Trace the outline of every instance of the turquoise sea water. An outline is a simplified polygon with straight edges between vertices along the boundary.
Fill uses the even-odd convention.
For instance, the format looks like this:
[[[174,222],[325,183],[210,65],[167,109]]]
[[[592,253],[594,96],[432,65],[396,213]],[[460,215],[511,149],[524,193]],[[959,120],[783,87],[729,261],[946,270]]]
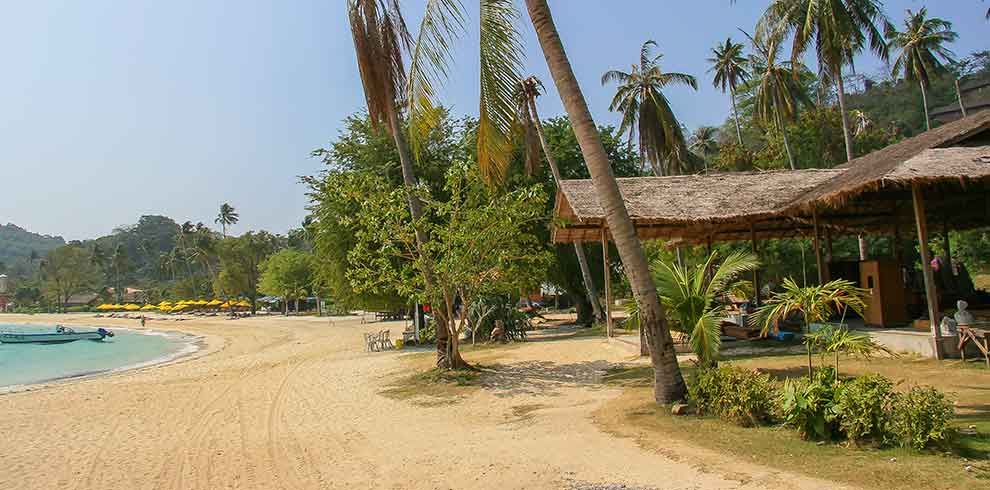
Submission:
[[[149,333],[104,327],[114,332],[115,336],[100,342],[84,340],[63,344],[0,344],[0,391],[15,386],[99,373],[161,361],[189,351],[193,346],[190,338],[177,334]],[[9,332],[40,333],[54,332],[55,326],[32,326],[0,324],[0,331]],[[90,331],[99,327],[72,327],[78,331]]]

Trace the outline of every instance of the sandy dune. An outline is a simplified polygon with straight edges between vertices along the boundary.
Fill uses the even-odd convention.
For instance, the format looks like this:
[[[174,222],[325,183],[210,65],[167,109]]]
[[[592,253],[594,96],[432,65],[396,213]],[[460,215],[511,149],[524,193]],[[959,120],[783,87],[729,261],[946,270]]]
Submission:
[[[594,338],[532,343],[500,352],[498,373],[491,385],[456,402],[425,406],[383,396],[379,392],[411,369],[407,353],[363,353],[361,334],[373,328],[354,319],[329,321],[315,318],[257,318],[232,321],[149,322],[149,328],[176,329],[205,336],[210,341],[206,356],[101,378],[67,382],[27,392],[0,395],[0,489],[314,489],[318,488],[459,489],[621,488],[606,485],[628,484],[630,488],[692,489],[830,488],[834,486],[739,463],[725,474],[689,464],[691,457],[666,456],[640,448],[633,439],[615,437],[598,430],[590,416],[616,392],[597,383],[597,378],[608,363],[628,359],[629,352]],[[30,317],[32,322],[94,323],[93,317]],[[669,451],[688,456],[693,449],[673,443]],[[134,320],[108,320],[101,324],[134,326]],[[3,322],[28,321],[28,317],[5,316]],[[393,334],[402,329],[401,324],[392,324]]]

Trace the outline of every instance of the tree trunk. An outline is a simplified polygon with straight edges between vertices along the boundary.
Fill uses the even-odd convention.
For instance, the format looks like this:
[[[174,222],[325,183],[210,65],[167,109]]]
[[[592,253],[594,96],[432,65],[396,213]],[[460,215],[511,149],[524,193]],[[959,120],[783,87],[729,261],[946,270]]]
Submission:
[[[388,112],[388,119],[391,133],[399,155],[404,185],[406,189],[411,216],[414,222],[418,223],[423,216],[422,204],[419,198],[415,195],[414,190],[416,183],[411,154],[405,140],[396,110],[392,107]],[[436,282],[432,267],[432,261],[423,254],[423,246],[429,239],[418,224],[415,229],[417,244],[424,268],[424,279],[428,287],[436,287]],[[451,368],[449,355],[448,338],[447,328],[436,328],[436,352],[437,356],[436,365],[440,368]]]
[[[641,321],[647,332],[654,372],[654,395],[657,403],[666,404],[684,399],[686,388],[677,360],[673,343],[644,252],[626,208],[596,127],[561,42],[546,0],[526,0],[528,11],[556,86],[570,119],[600,202],[605,210],[606,219],[640,310]]]
[[[595,286],[593,280],[585,251],[581,242],[574,242],[575,253],[578,261],[589,302],[592,308],[595,319],[599,321],[605,321],[605,317],[598,300],[598,294]],[[531,112],[530,116],[534,123],[539,140],[545,156],[551,169],[555,182],[559,188],[562,181],[563,180],[556,162],[545,139],[541,121],[535,104],[535,100],[531,99],[527,105],[527,109]]]
[[[841,72],[841,67],[836,75],[838,98],[842,123],[844,141],[846,150],[847,162],[854,158],[853,146],[853,142],[848,113],[846,109],[844,81]]]
[[[967,113],[965,105],[962,98],[959,80],[957,77],[954,82],[957,94],[957,98],[961,113],[961,117],[967,117]]]
[[[741,133],[741,129],[737,107],[736,96],[734,87],[730,87],[730,96],[733,110],[735,126],[737,134],[738,143],[741,147],[743,145],[743,141]]]
[[[926,126],[926,130],[931,130],[931,122],[928,105],[926,85],[923,79],[920,83],[923,102],[924,111]]]
[[[294,301],[294,310],[296,315],[298,316],[300,311],[299,308],[299,300],[297,297]]]
[[[782,134],[783,141],[786,153],[791,170],[796,170],[796,168],[792,152],[790,147],[786,129],[784,121],[780,114],[778,109],[777,114],[778,125]]]

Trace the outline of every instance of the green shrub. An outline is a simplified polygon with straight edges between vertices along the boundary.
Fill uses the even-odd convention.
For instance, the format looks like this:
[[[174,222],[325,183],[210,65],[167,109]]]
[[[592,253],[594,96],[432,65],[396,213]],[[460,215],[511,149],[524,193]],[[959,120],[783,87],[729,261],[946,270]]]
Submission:
[[[915,387],[898,397],[893,416],[893,431],[901,445],[921,450],[930,444],[944,441],[948,434],[948,423],[953,414],[953,406],[943,393],[932,387]]]
[[[743,426],[755,426],[770,420],[773,407],[775,387],[769,375],[759,373],[734,367],[721,367],[700,370],[694,377],[689,386],[689,395],[699,414],[711,414]]]
[[[889,438],[896,395],[893,390],[893,383],[888,379],[879,375],[867,375],[845,382],[836,389],[833,411],[837,417],[838,427],[848,438],[857,444],[867,440],[872,440],[878,443],[882,443]]]
[[[827,379],[828,373],[820,372],[813,381],[806,377],[786,381],[778,397],[778,415],[784,424],[797,429],[802,438],[831,439],[836,435],[837,430],[835,406],[835,398],[836,384],[832,381]]]

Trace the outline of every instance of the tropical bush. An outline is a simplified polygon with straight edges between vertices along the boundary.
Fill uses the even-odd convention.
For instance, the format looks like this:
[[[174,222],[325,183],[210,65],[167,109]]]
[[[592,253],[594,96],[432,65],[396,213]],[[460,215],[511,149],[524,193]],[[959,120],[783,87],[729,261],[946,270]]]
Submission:
[[[769,375],[730,366],[725,367],[702,369],[694,377],[689,385],[689,395],[699,415],[710,414],[743,426],[754,426],[769,422],[774,407],[775,385]]]
[[[938,443],[946,440],[949,430],[948,423],[954,411],[951,402],[946,398],[945,394],[930,386],[919,387],[913,388],[897,397],[896,405],[893,418],[893,432],[901,446],[910,447],[920,450],[934,443]]]
[[[885,377],[873,374],[859,377],[844,383],[835,392],[836,396],[833,410],[837,418],[839,429],[852,441],[858,443],[869,440],[882,443],[889,438],[896,395],[893,390],[893,383]]]
[[[812,378],[802,378],[786,380],[778,396],[778,403],[777,416],[786,425],[796,429],[803,439],[831,439],[836,436],[837,430],[835,404],[836,383],[827,368],[819,371],[823,375]]]
[[[489,340],[497,322],[501,322],[505,339],[511,341],[523,341],[526,337],[526,331],[530,324],[527,315],[516,308],[510,297],[493,296],[482,298],[472,304],[468,311],[470,322],[472,340]]]

